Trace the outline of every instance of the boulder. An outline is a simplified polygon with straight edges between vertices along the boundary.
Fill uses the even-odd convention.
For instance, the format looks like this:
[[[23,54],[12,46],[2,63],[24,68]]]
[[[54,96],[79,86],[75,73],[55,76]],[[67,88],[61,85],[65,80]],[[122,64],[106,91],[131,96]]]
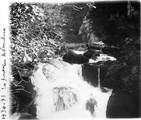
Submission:
[[[63,61],[67,62],[71,64],[79,64],[88,63],[89,61],[89,59],[83,55],[74,53],[75,52],[69,51],[63,56]]]
[[[83,55],[88,58],[89,58],[89,59],[93,57],[93,58],[97,56],[99,56],[99,55],[101,52],[99,50],[97,51],[93,49],[90,49],[83,54]]]
[[[97,66],[96,65],[84,64],[82,67],[82,75],[84,79],[85,80],[92,85],[96,87],[97,85],[98,87],[98,73]]]
[[[96,87],[98,86],[98,67],[100,67],[100,81],[101,87],[105,87],[109,88],[113,87],[113,82],[115,81],[110,81],[108,76],[107,78],[107,76],[108,68],[116,62],[114,61],[100,61],[100,62],[89,64],[83,64],[82,69],[82,75],[84,79],[85,80],[92,85]]]
[[[106,114],[107,118],[137,118],[141,117],[140,110],[140,93],[138,92],[129,92],[125,91],[121,90],[123,91],[113,91],[112,95],[110,97],[108,102]]]
[[[103,48],[102,47],[102,52],[105,54],[112,55],[110,56],[118,57],[119,52],[120,52],[122,51],[118,48],[113,46],[107,46]]]

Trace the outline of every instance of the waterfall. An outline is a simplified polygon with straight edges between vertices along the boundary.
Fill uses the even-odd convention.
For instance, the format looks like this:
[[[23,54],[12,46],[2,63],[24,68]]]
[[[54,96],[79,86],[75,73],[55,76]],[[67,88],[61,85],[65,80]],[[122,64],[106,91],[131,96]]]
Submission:
[[[85,81],[84,81],[81,72],[82,74],[82,66],[80,65],[72,65],[67,63],[60,60],[50,60],[50,62],[48,63],[40,63],[38,66],[38,70],[36,70],[31,78],[32,82],[35,86],[35,90],[37,91],[37,95],[35,99],[35,101],[37,109],[37,118],[42,119],[66,119],[77,118],[75,119],[85,118],[89,119],[90,118],[106,118],[106,112],[107,102],[111,94],[111,90],[107,93],[102,93],[99,89],[94,87]]]
[[[98,86],[99,90],[101,86],[100,83],[100,66],[98,66]]]

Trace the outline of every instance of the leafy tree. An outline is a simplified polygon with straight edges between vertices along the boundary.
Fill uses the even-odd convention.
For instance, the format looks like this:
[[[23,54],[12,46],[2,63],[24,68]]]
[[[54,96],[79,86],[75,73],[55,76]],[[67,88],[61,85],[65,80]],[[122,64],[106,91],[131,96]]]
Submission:
[[[63,32],[62,27],[65,23],[65,17],[61,12],[61,5],[55,4],[45,4],[35,3],[31,4],[21,3],[12,3],[10,7],[10,15],[11,25],[10,23],[11,31],[11,57],[12,62],[22,62],[24,61],[24,57],[28,56],[32,61],[37,60],[41,60],[40,56],[41,52],[45,54],[48,53],[48,57],[54,56],[54,54],[56,49],[59,45],[64,36]]]
[[[93,31],[98,38],[108,45],[111,46],[109,49],[104,48],[103,51],[104,53],[108,54],[117,58],[117,61],[112,64],[108,66],[108,69],[106,75],[106,76],[102,79],[106,81],[105,84],[109,83],[110,87],[115,88],[119,90],[135,91],[139,91],[141,89],[139,88],[140,82],[140,31],[140,6],[139,2],[131,2],[130,0],[130,4],[129,6],[129,2],[125,1],[123,2],[110,2],[112,3],[104,2],[96,2],[95,4],[97,8],[90,11],[90,18],[92,21],[93,27]],[[105,65],[107,64],[106,62]]]

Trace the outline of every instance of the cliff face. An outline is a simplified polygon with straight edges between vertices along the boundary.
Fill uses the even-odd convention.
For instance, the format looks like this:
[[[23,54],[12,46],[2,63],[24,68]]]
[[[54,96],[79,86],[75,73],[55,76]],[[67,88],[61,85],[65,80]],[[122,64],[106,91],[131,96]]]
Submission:
[[[105,43],[111,47],[107,48],[103,48],[102,51],[107,54],[111,55],[117,58],[117,61],[109,64],[106,63],[102,66],[101,71],[101,85],[113,88],[113,93],[110,98],[108,104],[107,113],[107,117],[112,118],[126,118],[139,117],[141,116],[139,112],[140,110],[140,61],[140,43],[137,41],[140,41],[140,3],[136,1],[131,2],[127,2],[126,1],[122,2],[109,2],[111,3],[105,2],[98,2],[94,4],[98,7],[90,12],[90,17],[93,22],[93,26],[95,34],[96,35]]]
[[[107,110],[106,114],[108,118],[136,118],[141,117],[140,114],[140,68],[138,65],[128,66],[127,66],[124,61],[123,63],[119,61],[107,61],[109,62],[105,62],[97,63],[92,65],[88,64],[85,64],[83,65],[82,74],[85,80],[87,81],[94,86],[98,86],[98,69],[100,64],[100,80],[101,90],[104,90],[106,92],[104,87],[113,89],[112,95],[110,97],[108,103]]]

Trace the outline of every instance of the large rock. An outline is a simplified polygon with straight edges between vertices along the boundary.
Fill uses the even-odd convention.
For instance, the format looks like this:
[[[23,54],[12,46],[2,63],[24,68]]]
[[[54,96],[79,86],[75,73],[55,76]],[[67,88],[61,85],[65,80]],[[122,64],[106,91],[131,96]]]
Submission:
[[[86,51],[83,55],[88,58],[89,58],[89,59],[93,57],[94,58],[96,58],[97,55],[98,57],[101,52],[99,51],[97,51],[93,49],[88,49],[90,50]]]
[[[84,79],[85,80],[92,85],[96,87],[97,85],[98,87],[98,73],[97,66],[96,65],[84,64],[82,67],[82,75]]]
[[[116,47],[107,46],[103,48],[102,47],[102,52],[105,54],[112,55],[110,56],[118,57],[119,52],[121,52],[121,50],[120,49]]]
[[[98,86],[98,74],[99,74],[100,79],[100,83],[101,87],[105,87],[112,88],[113,86],[113,82],[115,81],[106,80],[108,79],[107,74],[109,66],[110,66],[116,62],[114,61],[101,61],[101,62],[90,64],[83,64],[82,69],[82,75],[87,82],[96,87]],[[100,73],[98,73],[98,68],[100,67]]]
[[[90,60],[86,57],[80,54],[77,54],[71,51],[68,51],[67,54],[66,53],[63,57],[63,61],[67,62],[71,64],[79,64],[88,63],[89,61]]]
[[[140,110],[140,93],[138,92],[134,92],[118,91],[114,92],[116,91],[114,91],[110,97],[108,103],[106,114],[108,118],[136,118],[141,117]]]

